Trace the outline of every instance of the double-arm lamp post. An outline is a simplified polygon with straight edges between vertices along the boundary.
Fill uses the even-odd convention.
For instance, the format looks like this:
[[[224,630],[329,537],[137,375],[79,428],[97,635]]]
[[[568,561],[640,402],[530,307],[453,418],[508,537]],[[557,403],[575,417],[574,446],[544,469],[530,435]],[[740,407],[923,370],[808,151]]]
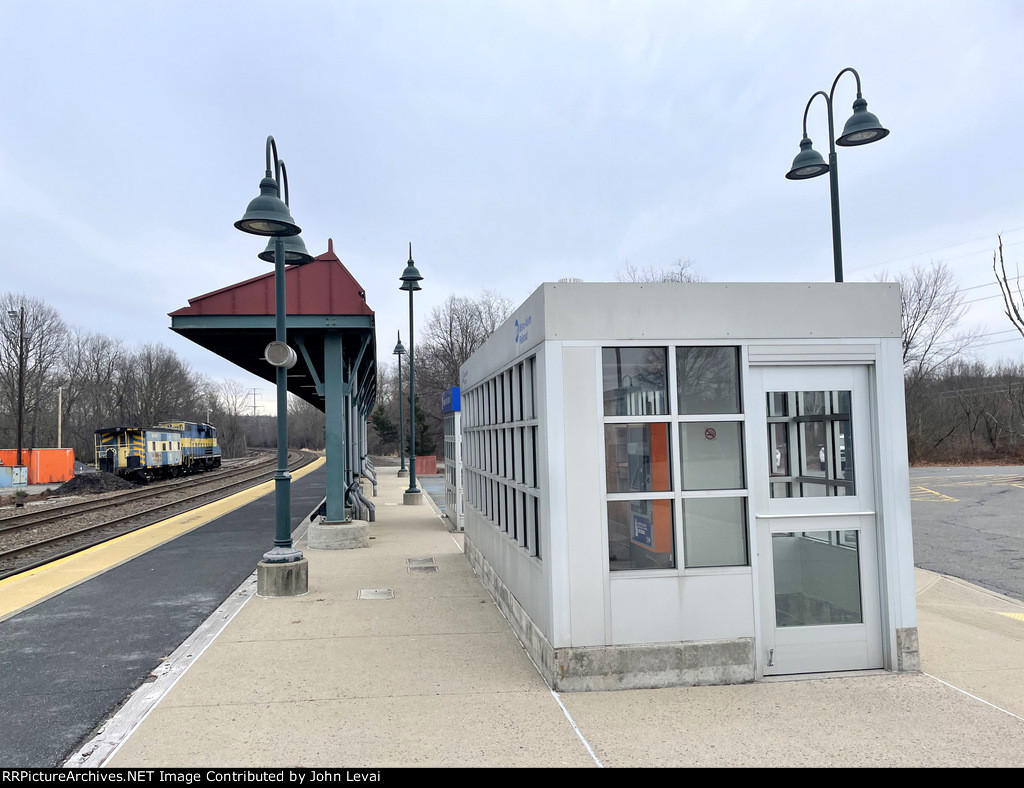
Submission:
[[[843,277],[836,145],[848,147],[867,144],[882,139],[890,133],[883,128],[875,115],[867,111],[867,102],[862,98],[859,74],[852,68],[845,68],[835,78],[830,92],[818,91],[811,96],[805,108],[803,119],[803,137],[800,143],[800,151],[795,158],[786,178],[793,180],[809,179],[828,172],[830,176],[831,203],[835,280],[842,283]],[[811,104],[819,94],[826,100],[830,151],[828,163],[813,148],[807,133],[807,115]],[[838,80],[849,71],[856,78],[857,96],[853,104],[853,114],[845,124],[842,135],[837,139],[834,134],[833,97]]]
[[[401,466],[398,473],[400,477],[408,475],[405,462],[404,431],[404,421],[402,397],[402,356],[405,355],[406,351],[400,340],[400,332],[398,332],[398,341],[392,353],[398,357],[398,392],[399,414],[400,439],[399,444]]]
[[[288,471],[287,390],[287,370],[296,363],[296,354],[287,344],[285,274],[285,263],[302,264],[312,260],[299,236],[300,228],[292,219],[288,205],[287,173],[283,161],[279,160],[274,137],[268,137],[266,147],[266,173],[260,184],[260,194],[250,202],[244,216],[234,226],[247,233],[271,238],[266,250],[259,255],[260,259],[273,262],[275,267],[275,341],[267,345],[265,359],[276,368],[277,406],[277,469],[274,476],[276,516],[274,547],[263,556],[266,563],[288,563],[302,560],[303,554],[293,547],[291,536],[290,507],[290,475]],[[281,200],[282,183],[285,199]]]
[[[413,261],[410,242],[409,247],[409,260],[400,278],[401,282],[400,290],[409,291],[409,340],[408,355],[410,391],[409,395],[410,411],[409,477],[410,483],[404,495],[404,503],[416,504],[421,502],[422,496],[416,482],[415,421],[414,347],[413,332],[413,293],[422,289],[419,283],[423,279]]]

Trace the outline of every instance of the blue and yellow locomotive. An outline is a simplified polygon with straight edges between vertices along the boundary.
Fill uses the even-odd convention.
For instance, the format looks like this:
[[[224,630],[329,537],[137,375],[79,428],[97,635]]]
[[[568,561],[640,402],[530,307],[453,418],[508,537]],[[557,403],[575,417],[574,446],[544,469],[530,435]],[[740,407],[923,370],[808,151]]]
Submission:
[[[174,430],[181,433],[182,466],[185,472],[189,472],[212,469],[221,465],[221,450],[217,442],[217,429],[207,423],[177,422],[159,422],[154,428]]]
[[[178,476],[183,474],[220,467],[221,451],[216,439],[216,429],[210,425],[185,422],[163,422],[151,428],[125,426],[102,428],[95,432],[96,467],[100,470],[116,474],[132,480],[145,483],[157,478]]]

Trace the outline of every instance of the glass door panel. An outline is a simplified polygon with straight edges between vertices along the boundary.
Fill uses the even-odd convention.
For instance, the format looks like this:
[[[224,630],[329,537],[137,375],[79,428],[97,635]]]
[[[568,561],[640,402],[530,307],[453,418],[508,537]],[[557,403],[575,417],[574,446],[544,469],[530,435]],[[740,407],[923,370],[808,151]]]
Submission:
[[[751,368],[752,385],[760,389],[764,409],[756,415],[765,420],[760,427],[752,418],[747,422],[751,435],[760,430],[761,440],[750,439],[751,463],[761,465],[754,514],[758,556],[761,635],[757,659],[765,676],[874,668],[882,666],[881,637],[872,474],[868,368],[864,366],[823,366]],[[855,467],[854,448],[860,448]]]
[[[862,623],[861,592],[857,530],[844,532],[829,531],[773,533],[772,548],[775,593],[776,627],[786,627]]]

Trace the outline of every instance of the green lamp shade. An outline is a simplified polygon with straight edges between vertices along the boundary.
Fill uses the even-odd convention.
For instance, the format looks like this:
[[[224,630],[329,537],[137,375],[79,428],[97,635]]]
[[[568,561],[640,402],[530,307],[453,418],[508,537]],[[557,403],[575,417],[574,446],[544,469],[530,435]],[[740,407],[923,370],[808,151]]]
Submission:
[[[422,289],[418,283],[423,279],[418,270],[415,266],[411,257],[400,279],[404,283],[400,286],[400,290],[411,291],[418,291]]]
[[[300,235],[285,236],[283,240],[284,250],[284,263],[289,264],[303,264],[311,262],[314,258],[308,252]],[[271,238],[266,249],[257,256],[261,259],[271,264],[275,263],[275,251],[276,241]]]
[[[805,135],[800,144],[800,151],[794,159],[791,169],[786,175],[787,179],[796,180],[812,178],[829,171],[829,166],[818,152],[813,149],[812,141]]]
[[[882,139],[889,134],[888,130],[882,127],[877,117],[872,113],[867,111],[867,102],[862,98],[857,98],[853,104],[854,113],[846,123],[841,136],[836,139],[836,144],[842,146],[854,146],[866,144]]]
[[[251,201],[244,216],[234,224],[236,228],[247,233],[264,236],[294,236],[301,232],[300,228],[294,223],[287,205],[280,199],[277,182],[273,178],[265,177],[260,181],[260,195]]]

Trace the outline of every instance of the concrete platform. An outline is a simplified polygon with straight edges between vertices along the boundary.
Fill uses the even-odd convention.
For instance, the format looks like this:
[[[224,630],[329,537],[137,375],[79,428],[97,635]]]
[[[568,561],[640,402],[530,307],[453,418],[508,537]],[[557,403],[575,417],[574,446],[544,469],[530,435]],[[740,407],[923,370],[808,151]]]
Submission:
[[[922,674],[862,673],[775,680],[743,685],[557,694],[549,689],[470,568],[463,551],[463,534],[449,532],[434,506],[402,506],[405,484],[392,468],[379,468],[379,494],[368,550],[308,550],[309,593],[302,597],[263,599],[243,587],[209,621],[202,648],[188,643],[167,671],[125,706],[136,718],[117,718],[70,763],[128,767],[472,767],[837,766],[841,767],[1024,766],[1024,604],[945,577],[917,571]]]

